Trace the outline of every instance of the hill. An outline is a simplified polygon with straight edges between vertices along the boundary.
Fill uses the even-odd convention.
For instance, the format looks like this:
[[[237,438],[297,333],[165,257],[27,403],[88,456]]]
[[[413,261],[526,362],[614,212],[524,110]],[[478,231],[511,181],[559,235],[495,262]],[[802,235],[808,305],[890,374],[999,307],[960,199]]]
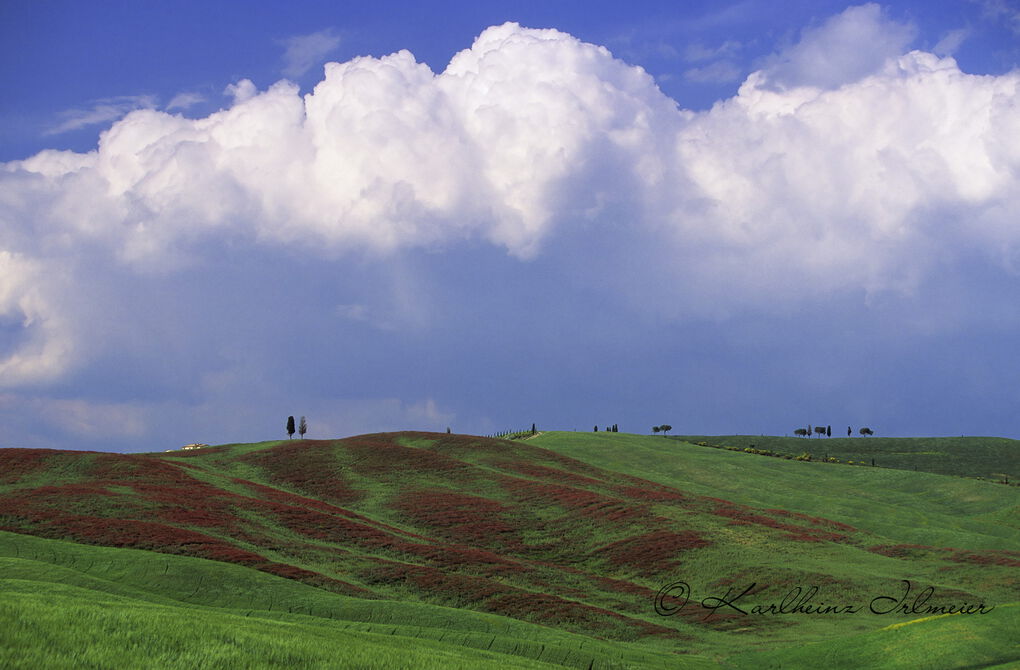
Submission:
[[[748,604],[778,602],[792,589],[816,586],[825,602],[866,603],[877,595],[898,593],[905,578],[920,588],[931,586],[938,602],[1003,604],[1017,600],[1016,567],[1020,567],[1020,490],[979,481],[873,468],[843,468],[702,448],[646,435],[547,433],[526,442],[423,433],[399,433],[330,440],[227,445],[188,452],[125,455],[43,450],[0,450],[0,501],[1,555],[22,563],[23,582],[48,584],[43,590],[5,582],[4,591],[19,594],[3,616],[44,616],[43,599],[97,609],[81,588],[142,602],[125,626],[151,635],[151,622],[178,615],[173,608],[199,606],[261,622],[251,630],[270,631],[286,606],[299,639],[315,639],[319,625],[370,636],[348,641],[355,648],[382,644],[407,652],[408,646],[370,638],[379,631],[349,627],[383,623],[392,636],[430,640],[468,664],[498,662],[464,650],[480,646],[520,663],[551,662],[572,667],[706,667],[726,659],[737,668],[751,648],[766,656],[809,641],[822,646],[853,635],[876,636],[892,624],[918,615],[750,616],[725,607],[709,613],[697,601],[747,587]],[[1001,608],[968,624],[993,633],[982,645],[989,657],[998,655],[1011,609]],[[659,589],[680,579],[689,585],[692,598],[671,617],[655,612]],[[113,591],[92,581],[98,562],[123,575],[146,563],[130,592]],[[204,585],[252,578],[276,585],[228,590],[218,600],[195,602]],[[155,559],[177,575],[173,588],[153,576]],[[62,560],[61,555],[97,551],[122,553]],[[250,593],[283,593],[268,605]]]
[[[809,452],[814,460],[837,459],[844,463],[851,461],[881,467],[1002,481],[1020,482],[1020,441],[1006,438],[961,436],[956,437],[903,438],[881,437],[793,437],[735,435],[731,436],[672,436],[668,438],[681,440],[694,444],[704,443],[726,447],[755,448],[796,455]]]

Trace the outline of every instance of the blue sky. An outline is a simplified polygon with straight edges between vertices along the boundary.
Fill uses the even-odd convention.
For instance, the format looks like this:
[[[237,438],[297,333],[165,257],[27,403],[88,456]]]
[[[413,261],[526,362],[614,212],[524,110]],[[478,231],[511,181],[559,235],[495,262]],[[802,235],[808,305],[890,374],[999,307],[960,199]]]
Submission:
[[[134,451],[279,437],[289,415],[308,415],[311,438],[410,428],[482,433],[526,426],[585,430],[614,423],[634,433],[668,421],[680,433],[789,433],[802,425],[870,426],[882,435],[1020,434],[1020,275],[1020,3],[1010,0],[849,4],[823,1],[773,2],[687,3],[350,3],[114,2],[6,2],[0,10],[0,240],[0,445]]]

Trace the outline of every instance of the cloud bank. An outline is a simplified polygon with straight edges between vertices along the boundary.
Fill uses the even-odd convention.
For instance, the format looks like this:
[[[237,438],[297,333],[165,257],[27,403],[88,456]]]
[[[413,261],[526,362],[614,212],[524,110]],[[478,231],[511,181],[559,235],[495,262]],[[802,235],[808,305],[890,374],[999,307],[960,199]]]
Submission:
[[[323,78],[306,96],[286,80],[259,91],[246,79],[231,86],[233,104],[204,118],[190,119],[153,109],[134,110],[104,131],[94,152],[47,151],[0,167],[0,389],[52,388],[109,361],[116,346],[141,360],[203,338],[193,330],[208,308],[180,304],[184,296],[205,295],[220,279],[211,271],[222,258],[311,258],[325,267],[341,267],[345,287],[365,281],[355,268],[376,262],[387,277],[408,253],[448,254],[467,249],[497,250],[526,273],[540,261],[562,261],[576,284],[627,299],[643,295],[665,319],[718,318],[747,309],[778,314],[801,302],[841,294],[909,296],[948,268],[976,261],[1012,277],[1020,268],[1020,72],[988,77],[965,74],[950,57],[908,50],[914,29],[889,21],[874,4],[849,9],[812,30],[745,80],[737,95],[700,114],[685,110],[661,92],[647,72],[614,58],[608,50],[555,30],[536,30],[509,23],[487,29],[438,74],[405,51],[325,65]],[[418,298],[366,307],[364,294],[339,295],[328,310],[338,318],[368,323],[370,313],[385,313],[386,331],[400,330]],[[310,45],[294,43],[293,68],[305,67],[299,54],[335,46],[329,34]],[[123,292],[128,285],[140,292],[134,321]],[[175,315],[189,326],[165,322],[147,309]],[[174,337],[146,337],[153,327]]]

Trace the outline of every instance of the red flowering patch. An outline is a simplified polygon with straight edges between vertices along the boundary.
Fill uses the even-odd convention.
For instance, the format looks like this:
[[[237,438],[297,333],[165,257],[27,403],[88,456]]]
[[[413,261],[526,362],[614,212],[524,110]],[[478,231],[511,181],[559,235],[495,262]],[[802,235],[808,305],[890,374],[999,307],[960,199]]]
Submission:
[[[96,482],[107,486],[118,485],[129,485],[139,497],[132,515],[180,525],[227,529],[235,529],[237,520],[230,503],[232,494],[195,478],[182,465],[148,456],[117,454],[97,454],[86,469]],[[120,500],[128,500],[129,496],[121,496]]]
[[[266,500],[292,505],[304,506],[334,513],[340,513],[350,516],[357,516],[352,512],[346,509],[317,499],[299,495],[239,478],[232,478],[230,482],[246,486],[254,495]]]
[[[757,525],[787,531],[783,539],[805,542],[821,542],[825,541],[838,542],[847,540],[847,536],[817,528],[805,527],[779,521],[770,517],[755,513],[748,508],[738,507],[725,501],[721,501],[725,503],[718,506],[711,512],[716,515],[732,519],[729,525]],[[814,521],[814,517],[805,517],[808,519]]]
[[[649,576],[673,570],[679,565],[680,553],[712,545],[712,543],[693,530],[686,530],[679,533],[667,530],[660,530],[611,543],[597,550],[597,554],[604,556],[613,566],[636,568],[641,575]]]
[[[375,549],[391,547],[402,542],[391,533],[372,525],[302,507],[263,502],[259,507],[260,511],[270,514],[286,527],[307,537],[345,545],[351,545]]]
[[[298,495],[238,478],[232,478],[232,482],[244,485],[262,500],[280,503],[291,508],[307,508],[342,517],[372,526],[387,532],[401,534],[406,536],[424,540],[429,539],[423,536],[407,532],[390,525],[380,522],[342,507],[321,501],[316,499]],[[239,497],[245,505],[261,502]],[[270,512],[275,508],[271,506],[262,508],[256,504],[255,506]]]
[[[139,500],[111,492],[104,485],[76,483],[19,490],[0,496],[0,513],[34,519],[45,519],[55,514],[78,514],[108,518],[146,514],[146,506]]]
[[[549,625],[574,627],[590,630],[602,630],[623,622],[633,623],[630,619],[610,610],[563,599],[551,594],[517,591],[498,595],[487,602],[485,608],[492,612]]]
[[[0,449],[0,484],[15,484],[25,477],[45,470],[47,466],[47,459],[55,452],[45,449],[12,449]]]
[[[439,566],[455,569],[488,576],[505,575],[527,571],[526,567],[522,564],[497,553],[469,547],[453,545],[438,546],[420,545],[409,545],[404,547],[405,553],[430,561]]]
[[[131,486],[142,499],[158,505],[154,513],[156,517],[165,522],[179,525],[221,529],[225,531],[236,531],[238,521],[233,504],[235,496],[228,492],[195,480],[162,485],[143,483],[136,483]]]
[[[459,455],[488,453],[493,454],[507,454],[508,450],[516,447],[505,440],[468,435],[439,433],[420,431],[406,431],[397,433],[384,433],[362,436],[367,438],[378,439],[406,444],[410,443],[425,444],[421,448],[439,452],[459,459]]]
[[[913,558],[922,557],[932,552],[943,551],[948,551],[925,545],[909,544],[897,544],[893,545],[877,545],[866,548],[870,552],[893,558]]]
[[[501,615],[574,630],[597,631],[626,637],[633,634],[676,636],[675,630],[625,616],[611,610],[561,598],[550,594],[516,590],[512,592],[497,595],[486,602],[483,609]]]
[[[540,506],[557,505],[585,517],[607,521],[618,522],[649,518],[649,513],[645,508],[632,506],[626,501],[589,490],[556,484],[546,483],[513,477],[502,477],[499,483],[521,503]]]
[[[431,595],[441,601],[454,602],[458,605],[476,605],[494,595],[511,591],[511,587],[480,577],[467,576],[443,571],[435,567],[396,562],[376,560],[375,565],[364,570],[362,576],[363,580],[371,584],[396,584],[408,586],[421,593]]]
[[[595,630],[604,631],[627,629],[643,634],[674,634],[673,630],[624,616],[615,612],[548,594],[526,591],[482,578],[446,573],[438,569],[402,563],[379,562],[376,566],[368,569],[362,577],[370,583],[404,585],[436,602],[453,604],[525,620],[577,630]]]
[[[48,506],[53,505],[62,507],[68,504],[74,505],[79,502],[88,500],[96,496],[113,497],[117,495],[101,485],[75,483],[59,485],[42,486],[25,490],[21,490],[16,493],[16,499],[25,506]],[[15,495],[4,497],[13,499]]]
[[[622,485],[614,487],[614,492],[621,496],[634,500],[645,502],[670,503],[688,502],[690,498],[675,489],[649,482],[637,485]]]
[[[519,447],[514,451],[518,454],[532,460],[542,460],[554,463],[562,469],[577,473],[584,474],[594,478],[599,478],[603,479],[612,474],[605,470],[596,467],[584,462],[553,451],[529,445],[522,445],[523,449]]]
[[[1020,552],[988,550],[980,553],[967,551],[957,551],[948,558],[954,562],[969,563],[988,566],[993,565],[1011,567],[1020,567]]]
[[[712,513],[716,515],[736,520],[743,525],[751,524],[764,526],[772,528],[792,530],[799,528],[782,523],[772,518],[757,514],[751,511],[747,508],[740,508],[727,504],[716,508]]]
[[[520,462],[538,463],[542,462],[554,464],[561,471],[586,475],[598,479],[604,479],[606,475],[614,474],[550,450],[535,446],[526,442],[460,435],[452,435],[437,433],[399,433],[402,438],[421,441],[430,440],[429,450],[438,451],[451,456],[462,455],[473,460],[482,457],[483,462],[490,463],[493,456],[501,460],[511,457]],[[391,435],[372,436],[392,439]]]
[[[586,476],[573,473],[560,469],[549,467],[526,461],[516,460],[503,460],[492,463],[497,467],[524,475],[531,478],[565,483],[577,486],[601,487],[607,485],[604,481]]]
[[[846,540],[846,536],[831,532],[814,529],[804,529],[792,532],[783,536],[784,539],[803,542],[840,542]]]
[[[836,521],[812,516],[801,513],[780,509],[767,509],[763,511],[773,515],[797,519],[805,521],[816,526],[832,528],[849,532],[858,532],[855,527]]]
[[[271,482],[293,488],[324,500],[340,504],[355,502],[363,497],[363,493],[352,488],[343,475],[342,465],[337,459],[336,451],[339,443],[327,441],[299,440],[252,452],[240,459],[258,466],[264,471]]]
[[[310,538],[347,547],[356,547],[374,552],[381,552],[395,556],[411,556],[449,568],[468,569],[489,574],[516,572],[522,569],[521,565],[493,552],[460,545],[437,545],[429,543],[428,538],[415,534],[406,533],[390,526],[372,524],[332,515],[310,509],[266,502],[252,501],[252,507],[272,516],[287,528]]]
[[[377,598],[376,594],[369,590],[338,579],[328,577],[319,573],[303,569],[292,565],[272,562],[268,562],[255,567],[261,571],[278,576],[299,581],[340,594],[363,598]]]
[[[600,586],[603,591],[637,596],[646,601],[654,596],[655,592],[645,587],[626,580],[606,577],[582,570],[571,566],[542,561],[531,561],[534,566],[552,567],[560,572],[581,577],[586,581]]]
[[[118,484],[130,486],[141,501],[149,506],[149,511],[142,516],[177,525],[220,529],[226,531],[236,530],[238,521],[233,507],[237,502],[234,494],[197,479],[188,472],[191,467],[150,456],[101,454],[92,463],[90,471],[100,482],[109,485]]]
[[[442,490],[431,490],[406,491],[399,494],[391,506],[416,525],[427,528],[433,536],[454,542],[509,551],[517,551],[523,547],[519,525],[510,522],[510,509],[500,502],[485,498]]]
[[[96,480],[108,480],[124,483],[136,480],[154,482],[174,481],[184,479],[191,479],[178,465],[149,456],[132,454],[95,453],[87,464],[87,472],[90,477]]]
[[[264,560],[261,556],[237,548],[223,541],[204,534],[159,523],[125,519],[103,518],[77,514],[51,513],[44,515],[37,510],[23,514],[20,518],[21,524],[7,524],[8,529],[44,537],[68,539],[89,544],[142,549],[250,564]],[[15,522],[20,520],[6,509],[2,515]]]
[[[432,475],[451,475],[473,469],[471,464],[430,449],[405,446],[394,442],[392,436],[377,434],[344,439],[339,444],[350,453],[351,459],[350,467],[354,471],[367,476],[380,476],[385,477],[390,474],[404,474],[408,472]]]
[[[590,578],[604,589],[609,591],[636,596],[646,601],[651,599],[656,593],[648,588],[623,579],[615,579],[591,574]]]

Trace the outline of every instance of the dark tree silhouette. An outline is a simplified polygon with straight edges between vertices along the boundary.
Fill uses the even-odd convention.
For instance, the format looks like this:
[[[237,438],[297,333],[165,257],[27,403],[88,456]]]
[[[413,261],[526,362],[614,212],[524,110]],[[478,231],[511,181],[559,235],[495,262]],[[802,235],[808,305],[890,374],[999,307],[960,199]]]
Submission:
[[[831,425],[826,427],[826,435],[827,437],[831,437]]]
[[[809,435],[808,430],[804,428],[799,428],[794,431],[794,435],[801,436],[805,436]]]
[[[848,437],[851,437],[852,435],[852,428],[848,426],[847,433]]]
[[[862,427],[859,431],[860,435],[865,436],[873,435],[874,434],[873,430],[867,427]]]
[[[293,416],[289,416],[287,422],[286,428],[288,435],[289,439],[292,438],[295,431],[295,421]]]
[[[814,429],[815,433],[819,435],[825,435],[826,431],[826,428],[821,426],[816,426]]]
[[[594,432],[598,432],[598,427],[599,426],[595,425],[593,431]]]
[[[672,430],[672,426],[667,424],[663,424],[660,428],[660,429],[663,433],[667,433],[668,431]]]
[[[652,429],[653,433],[657,434],[661,431],[661,427],[659,426],[653,426]]]

